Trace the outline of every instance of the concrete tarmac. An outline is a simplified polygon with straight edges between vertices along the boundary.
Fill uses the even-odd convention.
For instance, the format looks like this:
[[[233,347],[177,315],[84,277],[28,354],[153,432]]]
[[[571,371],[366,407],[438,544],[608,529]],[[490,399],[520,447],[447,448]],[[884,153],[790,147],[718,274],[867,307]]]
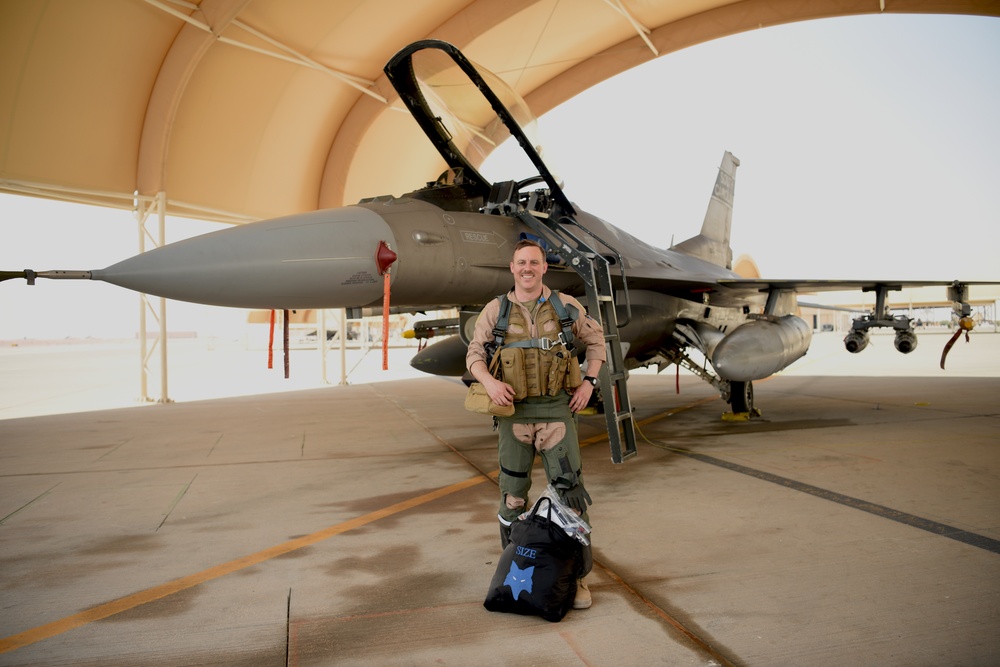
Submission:
[[[1000,379],[993,370],[1000,358],[1000,336],[977,336],[962,355],[976,353],[979,372],[899,371],[870,356],[871,375],[842,373],[865,356],[825,355],[822,339],[796,369],[755,385],[762,418],[742,423],[719,419],[726,408],[710,387],[689,376],[659,375],[635,373],[629,383],[640,433],[639,456],[617,467],[610,460],[602,416],[581,417],[585,479],[594,501],[594,607],[569,613],[561,623],[487,611],[481,606],[498,557],[495,436],[487,419],[461,410],[465,389],[457,380],[433,377],[0,420],[0,665],[651,665],[986,665],[1000,658]],[[912,360],[892,353],[891,363],[913,368]]]

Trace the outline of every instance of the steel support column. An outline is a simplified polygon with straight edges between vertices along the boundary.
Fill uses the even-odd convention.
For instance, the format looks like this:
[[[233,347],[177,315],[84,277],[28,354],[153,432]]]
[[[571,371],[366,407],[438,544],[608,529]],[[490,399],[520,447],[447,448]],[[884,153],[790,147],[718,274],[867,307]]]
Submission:
[[[147,294],[140,294],[139,331],[140,365],[140,401],[165,403],[172,402],[168,395],[166,299],[159,297],[157,305]],[[163,246],[165,242],[166,193],[159,192],[152,201],[136,196],[134,210],[138,225],[139,253],[146,252],[147,240],[153,248]],[[150,372],[150,360],[159,348],[159,364],[160,390],[158,399],[150,398],[148,383]],[[158,322],[157,332],[151,343],[148,335],[147,320],[148,313]],[[157,231],[155,238],[149,231],[147,224],[151,211],[156,207]]]

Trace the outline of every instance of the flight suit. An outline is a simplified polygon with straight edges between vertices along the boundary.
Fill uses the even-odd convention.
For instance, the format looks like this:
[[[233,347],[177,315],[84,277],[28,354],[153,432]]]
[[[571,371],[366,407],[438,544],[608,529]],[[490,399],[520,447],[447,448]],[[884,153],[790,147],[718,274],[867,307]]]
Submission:
[[[579,364],[562,344],[554,344],[547,352],[535,347],[507,347],[528,340],[544,338],[557,342],[561,331],[560,321],[549,301],[553,292],[545,286],[534,316],[525,306],[513,300],[513,292],[507,293],[512,305],[503,349],[498,350],[504,375],[502,379],[515,388],[514,416],[498,419],[501,500],[498,514],[503,542],[512,521],[526,510],[531,482],[531,470],[536,452],[541,455],[547,478],[553,482],[563,474],[582,483],[582,466],[575,417],[569,409],[569,392],[580,384]],[[576,348],[586,347],[586,360],[596,359],[607,360],[603,331],[574,297],[559,294],[560,299],[573,319],[572,329]],[[474,334],[467,353],[467,368],[478,360],[486,362],[485,345],[493,340],[493,331],[500,314],[500,299],[495,299],[485,306],[477,321]]]

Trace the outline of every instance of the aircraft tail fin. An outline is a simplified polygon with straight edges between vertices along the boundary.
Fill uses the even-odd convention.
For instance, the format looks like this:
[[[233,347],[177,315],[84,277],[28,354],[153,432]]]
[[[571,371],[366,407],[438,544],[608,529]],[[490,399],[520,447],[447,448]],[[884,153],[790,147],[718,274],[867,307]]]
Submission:
[[[703,223],[700,234],[675,245],[672,249],[731,269],[733,260],[730,241],[736,169],[740,164],[740,160],[727,151],[724,154]]]

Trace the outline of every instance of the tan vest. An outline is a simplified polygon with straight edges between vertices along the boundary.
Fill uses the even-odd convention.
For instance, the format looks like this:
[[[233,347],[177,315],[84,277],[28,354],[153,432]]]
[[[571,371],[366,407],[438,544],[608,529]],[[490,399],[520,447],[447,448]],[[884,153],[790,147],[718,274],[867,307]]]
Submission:
[[[536,312],[535,323],[539,338],[545,338],[554,342],[553,346],[546,351],[537,347],[509,347],[511,343],[531,340],[531,323],[525,320],[521,309],[515,303],[511,304],[508,327],[503,346],[500,350],[503,379],[515,389],[514,400],[521,400],[530,396],[555,396],[565,389],[571,391],[582,383],[579,363],[559,340],[561,325],[557,314],[550,302],[546,300]]]

